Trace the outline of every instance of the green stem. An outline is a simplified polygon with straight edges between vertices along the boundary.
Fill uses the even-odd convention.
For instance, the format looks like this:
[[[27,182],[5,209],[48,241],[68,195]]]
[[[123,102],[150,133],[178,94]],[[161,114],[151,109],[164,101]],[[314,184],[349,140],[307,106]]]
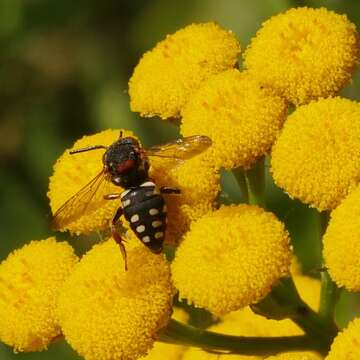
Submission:
[[[243,200],[245,203],[249,203],[249,197],[247,183],[245,177],[244,170],[241,168],[236,168],[232,170],[232,172],[239,186],[240,190],[242,194]]]
[[[254,337],[234,336],[226,335],[200,329],[180,323],[175,320],[171,319],[167,327],[159,334],[160,341],[179,344],[187,346],[199,347],[205,349],[215,351],[224,351],[236,354],[265,356],[266,355],[271,355],[286,351],[306,350],[321,351],[318,346],[316,339],[306,336],[272,337]]]
[[[335,309],[339,296],[339,290],[335,283],[331,279],[329,274],[325,269],[321,273],[321,291],[320,298],[319,315],[323,322],[325,326],[334,322]],[[326,230],[328,224],[329,218],[329,212],[323,212],[319,214],[320,218],[320,234],[319,239],[322,249],[322,237]],[[324,261],[323,266],[325,267]]]
[[[249,198],[249,204],[265,207],[265,166],[264,162],[265,158],[263,157],[256,162],[251,168],[245,171],[245,177],[248,190]]]

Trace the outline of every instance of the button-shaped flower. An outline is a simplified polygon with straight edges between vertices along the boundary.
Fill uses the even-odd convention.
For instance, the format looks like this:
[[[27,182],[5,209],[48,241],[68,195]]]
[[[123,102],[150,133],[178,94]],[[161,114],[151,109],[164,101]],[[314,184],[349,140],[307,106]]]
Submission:
[[[199,307],[204,307],[219,316],[258,301],[268,294],[273,284],[282,277],[288,275],[292,255],[290,247],[288,234],[283,225],[273,214],[255,206],[240,205],[223,207],[216,211],[207,214],[191,224],[191,228],[177,250],[175,259],[172,265],[173,278],[175,286],[179,289],[180,296]]]
[[[60,290],[65,280],[70,274],[78,260],[71,246],[64,242],[56,242],[55,238],[48,238],[47,240],[33,241],[9,255],[0,265],[0,340],[13,347],[15,351],[40,351],[46,349],[52,340],[62,333],[55,316],[56,308],[56,301]]]
[[[184,136],[188,136],[197,134],[206,135],[212,139],[213,144],[206,152],[216,166],[230,169],[242,166],[246,168],[269,150],[280,130],[285,119],[287,108],[283,99],[262,88],[255,79],[245,72],[241,73],[237,70],[233,69],[214,76],[204,83],[198,91],[192,96],[182,112],[183,117],[181,128],[181,132]]]
[[[225,30],[215,23],[210,22],[190,25],[167,37],[156,45],[154,49],[145,53],[134,71],[129,83],[130,106],[133,111],[138,112],[143,116],[153,116],[157,115],[164,119],[171,117],[179,117],[181,110],[188,100],[190,95],[198,88],[201,83],[212,75],[233,67],[237,61],[240,50],[240,46],[233,33]]]
[[[297,198],[321,211],[335,208],[351,189],[355,187],[359,181],[360,175],[360,103],[343,98],[338,97],[319,100],[297,108],[288,118],[281,133],[273,147],[271,163],[271,169],[275,183],[292,197]]]
[[[262,84],[273,88],[291,102],[298,105],[306,103],[313,99],[335,95],[350,81],[351,77],[359,62],[359,37],[354,24],[350,22],[346,16],[337,14],[324,8],[315,9],[303,7],[291,9],[284,13],[275,16],[266,21],[251,42],[245,53],[245,66],[259,79]]]
[[[128,271],[124,271],[123,260],[118,246],[112,239],[104,243],[97,245],[84,256],[65,283],[59,298],[58,316],[61,327],[66,340],[75,350],[87,360],[111,360],[136,359],[144,355],[151,349],[158,330],[166,326],[170,316],[173,291],[170,276],[170,268],[163,255],[154,255],[144,246],[133,247],[128,250]]]

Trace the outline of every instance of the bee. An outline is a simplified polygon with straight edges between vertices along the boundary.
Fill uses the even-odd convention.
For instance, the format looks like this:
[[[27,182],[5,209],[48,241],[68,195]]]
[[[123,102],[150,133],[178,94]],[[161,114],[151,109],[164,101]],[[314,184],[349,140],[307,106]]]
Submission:
[[[199,135],[182,138],[165,144],[144,149],[134,137],[123,137],[121,131],[119,138],[109,146],[97,145],[71,150],[70,155],[101,149],[105,150],[102,159],[103,167],[99,174],[68,200],[55,212],[52,224],[56,231],[80,217],[96,198],[96,193],[103,184],[109,182],[124,189],[122,192],[104,194],[103,199],[112,200],[120,199],[120,205],[116,211],[110,223],[111,232],[112,236],[119,246],[127,271],[127,257],[124,242],[116,226],[123,214],[137,238],[153,252],[157,254],[162,252],[166,229],[167,219],[166,205],[163,194],[180,194],[181,190],[175,187],[165,186],[158,188],[149,175],[149,157],[159,157],[165,159],[170,167],[175,166],[205,151],[211,144],[211,139],[206,136]]]

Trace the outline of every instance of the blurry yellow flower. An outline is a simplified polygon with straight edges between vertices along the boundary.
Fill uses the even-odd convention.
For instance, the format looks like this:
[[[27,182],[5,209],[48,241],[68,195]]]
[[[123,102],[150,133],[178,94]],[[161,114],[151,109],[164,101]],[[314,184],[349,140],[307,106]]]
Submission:
[[[320,100],[300,107],[293,113],[288,118],[281,133],[273,147],[271,164],[274,182],[292,197],[297,198],[321,211],[335,208],[351,189],[355,187],[359,181],[360,175],[360,103],[337,97]]]
[[[290,250],[288,234],[283,225],[274,215],[254,206],[240,205],[238,206],[228,206],[207,214],[192,224],[189,231],[177,250],[175,259],[172,265],[173,278],[175,286],[179,289],[181,298],[185,298],[199,307],[204,307],[218,316],[258,301],[267,295],[274,283],[280,278],[288,274],[292,255]]]
[[[71,246],[63,242],[56,242],[55,238],[48,238],[47,240],[33,241],[8,256],[0,265],[0,340],[13,347],[15,351],[40,351],[46,349],[50,342],[61,333],[60,328],[55,318],[56,299],[65,279],[69,276],[77,260]]]
[[[283,353],[278,355],[265,358],[265,360],[319,360],[323,359],[321,356],[314,353],[308,352],[292,352],[288,353]]]
[[[282,14],[277,15],[266,21],[251,42],[245,53],[245,67],[251,71],[260,81],[264,85],[274,88],[282,95],[291,102],[298,105],[320,97],[327,97],[335,94],[348,83],[359,62],[359,38],[354,24],[350,22],[346,16],[337,14],[324,8],[315,9],[303,7],[304,8],[293,8]]]
[[[97,150],[70,155],[69,150],[81,148],[92,145],[103,145],[107,146],[111,144],[119,138],[120,130],[106,130],[94,135],[86,136],[75,142],[72,148],[65,151],[57,161],[54,167],[54,174],[50,177],[49,190],[47,194],[50,201],[50,206],[53,214],[67,201],[95,177],[99,174],[103,167],[102,158],[104,150]],[[102,186],[91,201],[92,205],[87,207],[85,212],[80,214],[76,219],[59,230],[64,231],[68,230],[72,233],[80,234],[81,233],[87,234],[97,230],[103,229],[109,226],[109,222],[120,204],[118,200],[111,201],[103,199],[103,195],[110,193],[118,193],[124,190],[122,188],[114,185],[110,182],[105,181],[103,186]],[[135,136],[131,131],[123,130],[123,137],[130,136]]]
[[[208,149],[207,154],[212,160],[215,166],[230,169],[241,166],[247,168],[258,158],[265,154],[270,148],[280,130],[286,115],[286,106],[284,100],[277,96],[272,95],[266,90],[261,88],[257,82],[247,73],[242,73],[235,69],[226,71],[218,75],[212,77],[192,96],[182,112],[183,117],[182,121],[181,132],[184,136],[200,134],[209,136],[214,144]]]
[[[331,218],[327,229],[323,239],[324,248],[323,253],[326,264],[331,277],[336,282],[339,287],[345,286],[349,291],[360,291],[360,266],[359,266],[360,252],[360,186],[357,189],[348,195],[345,199],[331,214]]]
[[[359,344],[360,328],[360,318],[356,318],[350,322],[346,329],[339,333],[332,344],[331,349],[328,355],[324,360],[356,360],[360,359],[360,348]]]
[[[123,260],[118,246],[112,239],[95,247],[84,256],[64,285],[59,301],[58,312],[59,321],[65,338],[75,350],[87,360],[125,360],[135,359],[146,354],[153,344],[157,331],[166,325],[171,313],[171,306],[173,290],[170,279],[170,268],[163,255],[155,255],[143,246],[128,249],[128,271],[124,271]]]
[[[203,154],[186,161],[179,166],[171,169],[167,167],[162,166],[161,162],[156,159],[152,162],[151,177],[156,180],[157,186],[173,186],[181,189],[181,195],[165,195],[168,215],[168,224],[165,243],[177,243],[179,239],[189,228],[190,223],[215,208],[217,195],[220,189],[220,177],[219,173],[215,168],[212,162],[206,159]]]
[[[225,30],[213,22],[190,25],[167,37],[156,45],[154,49],[145,53],[134,71],[129,83],[130,104],[132,111],[140,112],[142,116],[151,116],[158,115],[164,119],[171,117],[179,117],[180,111],[194,90],[199,87],[200,83],[212,75],[233,67],[237,61],[240,50],[240,46],[233,33]]]
[[[185,347],[181,345],[170,344],[170,343],[155,342],[153,347],[149,353],[142,359],[147,360],[181,360],[183,352],[185,351]],[[174,313],[171,317],[185,324],[188,320],[188,314],[182,309],[174,308]]]

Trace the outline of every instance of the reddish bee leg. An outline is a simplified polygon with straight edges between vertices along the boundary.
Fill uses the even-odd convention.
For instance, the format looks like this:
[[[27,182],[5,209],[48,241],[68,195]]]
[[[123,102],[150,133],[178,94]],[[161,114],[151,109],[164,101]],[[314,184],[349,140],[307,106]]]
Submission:
[[[112,193],[104,195],[103,199],[104,198],[106,200],[113,200],[118,199],[122,196],[121,195],[120,193]]]
[[[123,243],[124,240],[121,237],[116,228],[116,224],[121,216],[123,212],[122,207],[118,208],[111,222],[111,230],[112,236],[117,243],[119,245],[122,256],[124,260],[125,266],[125,271],[127,271],[127,256],[124,244]]]
[[[160,189],[160,193],[163,194],[180,194],[181,192],[181,190],[177,188],[173,187],[162,186]]]

